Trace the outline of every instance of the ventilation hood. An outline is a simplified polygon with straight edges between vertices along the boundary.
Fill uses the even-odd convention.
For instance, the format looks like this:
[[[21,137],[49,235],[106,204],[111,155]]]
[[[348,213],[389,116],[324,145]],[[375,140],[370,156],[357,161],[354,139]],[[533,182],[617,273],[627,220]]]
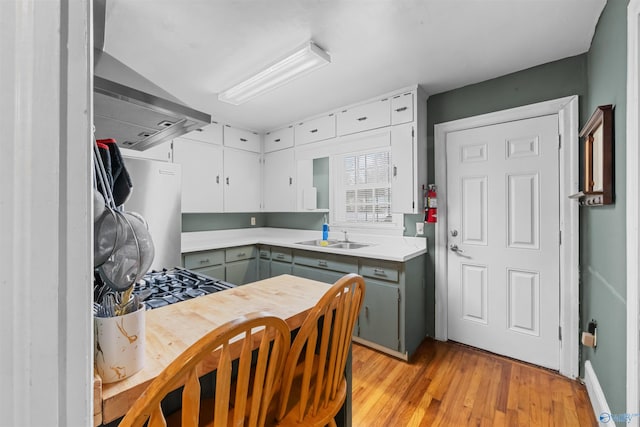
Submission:
[[[105,32],[105,0],[96,0],[94,4],[94,116],[95,134],[97,139],[114,138],[121,147],[142,151],[211,123],[210,115],[185,106],[182,102],[112,56],[103,51]]]

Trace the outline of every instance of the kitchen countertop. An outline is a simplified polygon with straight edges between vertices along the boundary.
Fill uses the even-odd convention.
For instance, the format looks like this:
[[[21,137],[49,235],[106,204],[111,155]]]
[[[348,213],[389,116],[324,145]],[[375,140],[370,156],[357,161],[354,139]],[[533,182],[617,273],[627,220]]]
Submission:
[[[427,249],[425,237],[392,236],[348,233],[349,241],[369,244],[369,246],[356,249],[345,249],[298,244],[297,242],[321,238],[321,230],[303,230],[261,227],[255,228],[192,232],[182,232],[181,252],[184,253],[225,248],[237,246],[261,244],[304,250],[332,253],[343,255],[403,262],[426,253]],[[329,239],[343,240],[343,232],[329,232]]]
[[[109,384],[93,383],[101,398],[101,413],[95,414],[94,419],[106,423],[113,421],[124,415],[132,404],[154,378],[176,357],[205,334],[226,322],[252,312],[260,311],[267,312],[284,319],[292,331],[300,327],[308,312],[331,286],[321,282],[288,275],[282,275],[224,291],[207,295],[146,312],[145,366],[141,371],[121,381]]]

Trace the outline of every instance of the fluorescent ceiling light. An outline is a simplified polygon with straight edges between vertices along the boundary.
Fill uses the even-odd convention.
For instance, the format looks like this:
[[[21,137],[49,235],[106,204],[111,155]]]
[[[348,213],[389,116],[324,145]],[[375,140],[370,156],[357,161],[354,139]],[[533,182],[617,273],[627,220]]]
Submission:
[[[307,74],[324,66],[330,63],[330,55],[312,42],[311,40],[293,53],[244,81],[218,94],[218,100],[235,105],[239,105],[255,97],[285,84],[297,78]]]

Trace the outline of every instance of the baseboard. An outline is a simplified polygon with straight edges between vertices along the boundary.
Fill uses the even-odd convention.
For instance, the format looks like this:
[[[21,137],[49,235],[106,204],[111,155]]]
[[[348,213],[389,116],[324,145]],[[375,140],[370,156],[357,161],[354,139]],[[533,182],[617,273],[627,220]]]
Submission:
[[[599,426],[615,427],[615,423],[613,419],[605,416],[601,418],[601,414],[611,414],[611,412],[602,389],[599,383],[598,379],[590,361],[585,361],[585,371],[584,380],[596,420],[599,422]]]

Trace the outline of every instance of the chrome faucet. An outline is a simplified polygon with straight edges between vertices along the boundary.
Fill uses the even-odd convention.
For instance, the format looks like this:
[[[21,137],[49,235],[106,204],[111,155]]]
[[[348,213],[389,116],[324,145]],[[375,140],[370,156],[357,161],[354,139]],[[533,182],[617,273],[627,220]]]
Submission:
[[[342,241],[346,242],[349,242],[348,235],[347,236],[348,231],[346,230],[342,230],[342,231],[344,234],[344,240]]]

